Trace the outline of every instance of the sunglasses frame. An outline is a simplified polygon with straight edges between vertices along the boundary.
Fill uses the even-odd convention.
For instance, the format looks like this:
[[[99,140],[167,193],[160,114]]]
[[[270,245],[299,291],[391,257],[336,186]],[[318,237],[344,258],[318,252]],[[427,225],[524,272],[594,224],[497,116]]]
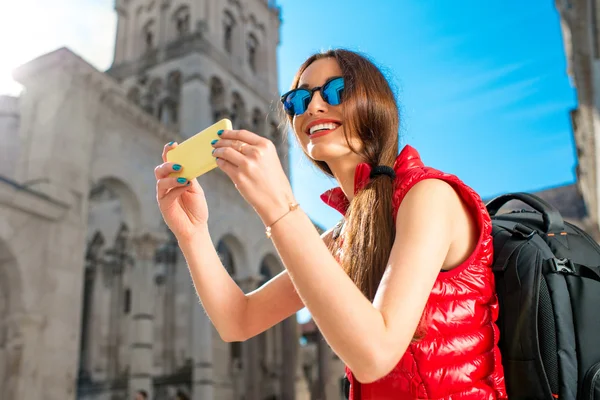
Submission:
[[[337,79],[344,79],[343,76],[335,76],[328,79],[322,86],[318,86],[310,89],[308,88],[296,88],[289,91],[283,94],[280,98],[280,100],[284,106],[284,111],[291,116],[300,115],[304,114],[291,113],[286,110],[285,105],[285,101],[288,95],[294,92],[302,90],[306,91],[310,93],[309,104],[311,102],[315,92],[318,90],[322,98],[326,103],[332,105],[326,100],[324,96],[323,89],[325,87],[333,81]],[[340,103],[341,105],[341,100]]]

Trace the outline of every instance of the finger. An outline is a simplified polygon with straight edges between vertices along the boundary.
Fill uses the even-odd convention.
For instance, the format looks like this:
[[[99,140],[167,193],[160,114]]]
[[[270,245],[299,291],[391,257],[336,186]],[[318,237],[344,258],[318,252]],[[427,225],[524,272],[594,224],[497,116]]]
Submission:
[[[169,178],[159,179],[157,182],[157,199],[162,200],[171,189],[180,187],[184,187],[190,185],[189,181],[184,178],[167,177]]]
[[[216,148],[213,152],[213,156],[219,159],[223,159],[228,162],[232,164],[236,167],[242,166],[246,164],[247,160],[243,154],[236,150],[230,147],[222,147]]]
[[[224,140],[219,140],[213,143],[213,148],[221,148],[228,147],[232,148],[240,153],[245,157],[256,158],[256,156],[262,156],[263,152],[259,146],[254,146],[247,143],[239,140],[223,139]],[[219,152],[216,152],[218,157]],[[242,149],[242,144],[244,146]]]
[[[216,162],[218,167],[226,173],[234,183],[235,184],[236,184],[238,177],[239,173],[239,169],[237,166],[223,158],[217,158]]]
[[[184,187],[177,187],[170,190],[160,201],[162,204],[169,205],[173,203],[177,198],[187,191],[191,191],[190,186],[186,186]]]
[[[172,142],[168,143],[164,146],[162,154],[162,158],[163,162],[167,162],[167,160],[166,156],[168,152],[169,151],[175,148],[178,144],[175,142]]]
[[[155,178],[158,179],[162,179],[167,177],[172,173],[176,172],[180,172],[184,169],[183,168],[180,164],[166,162],[156,167],[154,173],[155,171]]]
[[[252,132],[245,130],[224,130],[220,137],[223,139],[239,140],[247,143],[252,145],[256,145],[260,143],[263,139],[262,137]]]
[[[242,142],[238,140],[226,139],[218,139],[220,140],[216,140],[211,143],[214,148],[229,147],[233,148],[237,150],[241,144]]]
[[[240,151],[246,158],[247,159],[252,159],[256,160],[260,158],[264,153],[261,147],[262,146],[255,146],[247,145],[243,147],[244,148]]]

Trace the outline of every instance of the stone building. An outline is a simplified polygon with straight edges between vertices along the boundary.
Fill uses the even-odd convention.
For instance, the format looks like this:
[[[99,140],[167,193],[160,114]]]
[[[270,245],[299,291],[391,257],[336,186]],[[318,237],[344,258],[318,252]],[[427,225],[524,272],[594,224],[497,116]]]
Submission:
[[[555,5],[559,16],[567,64],[567,73],[576,92],[578,106],[570,112],[572,128],[577,155],[576,176],[576,183],[547,189],[534,193],[559,209],[565,220],[579,226],[592,236],[595,240],[600,242],[600,211],[598,178],[600,165],[598,158],[597,144],[600,139],[600,0],[555,0]],[[514,201],[508,208],[522,208],[523,204]]]
[[[47,400],[83,399],[96,400],[131,399],[136,390],[146,390],[152,399],[171,399],[178,389],[193,399],[308,399],[309,393],[303,376],[298,345],[300,330],[294,315],[258,337],[243,343],[224,343],[200,307],[185,263],[156,206],[153,169],[159,162],[164,143],[175,140],[180,142],[222,117],[229,117],[237,128],[247,128],[274,141],[287,171],[287,146],[278,129],[279,120],[274,110],[278,97],[276,48],[279,42],[280,10],[268,0],[117,0],[115,6],[118,17],[114,64],[103,73],[66,48],[46,54],[18,68],[13,75],[25,88],[19,98],[0,96],[0,358],[0,399]],[[250,206],[243,200],[226,175],[216,170],[199,178],[209,202],[211,236],[225,267],[246,292],[283,270],[272,243],[264,237],[264,227]]]
[[[345,374],[345,366],[341,359],[335,354],[329,346],[320,332],[313,319],[311,319],[301,325],[301,336],[303,344],[301,348],[301,359],[303,375],[306,380],[311,400],[328,400],[345,399],[343,381]]]
[[[572,128],[575,140],[578,159],[577,174],[577,185],[583,199],[586,211],[585,222],[586,228],[598,231],[600,210],[598,181],[600,164],[598,160],[597,145],[600,139],[600,91],[600,3],[596,0],[555,0],[555,4],[560,17],[560,21],[567,62],[567,72],[576,91],[578,104],[577,108],[571,111]]]

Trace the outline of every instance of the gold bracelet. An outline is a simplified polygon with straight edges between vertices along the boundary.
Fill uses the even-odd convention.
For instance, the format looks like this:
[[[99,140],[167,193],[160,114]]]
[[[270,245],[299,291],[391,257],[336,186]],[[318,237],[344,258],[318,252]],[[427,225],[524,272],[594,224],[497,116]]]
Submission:
[[[291,212],[296,210],[299,206],[299,204],[297,203],[289,203],[289,210],[279,218],[270,225],[266,227],[266,236],[267,238],[271,238],[271,227]]]

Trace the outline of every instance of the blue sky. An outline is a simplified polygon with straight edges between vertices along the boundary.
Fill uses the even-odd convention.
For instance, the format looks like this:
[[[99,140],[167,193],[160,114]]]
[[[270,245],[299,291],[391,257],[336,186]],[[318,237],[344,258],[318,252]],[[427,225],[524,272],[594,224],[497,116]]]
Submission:
[[[410,144],[419,151],[426,164],[457,175],[485,198],[509,191],[533,191],[574,182],[576,161],[569,112],[576,104],[575,94],[568,77],[558,13],[552,1],[506,2],[465,0],[460,9],[455,2],[398,1],[279,0],[283,16],[279,54],[279,78],[281,91],[287,90],[298,67],[311,52],[334,47],[344,47],[364,52],[382,67],[397,91],[401,109],[401,145]],[[297,198],[316,223],[328,228],[340,218],[339,213],[320,203],[319,194],[337,183],[316,171],[295,146],[291,151],[292,181]]]
[[[569,83],[558,15],[552,0],[520,2],[463,0],[459,9],[456,2],[391,0],[366,1],[350,0],[277,0],[282,8],[281,44],[278,50],[280,91],[286,91],[299,65],[313,52],[334,47],[344,47],[367,53],[382,67],[397,91],[402,111],[401,141],[417,148],[426,164],[457,175],[485,198],[509,191],[532,191],[574,182],[575,152],[568,112],[576,105],[575,94]],[[21,0],[0,5],[0,38],[17,37],[0,43],[5,58],[0,62],[0,93],[18,94],[19,88],[10,78],[10,71],[18,65],[59,47],[67,46],[103,71],[112,61],[116,17],[113,8],[114,0]],[[298,200],[314,221],[326,228],[338,221],[340,215],[320,202],[319,194],[337,184],[316,170],[294,146],[290,154],[293,186]],[[304,311],[298,315],[302,322],[309,315]]]
[[[313,52],[334,47],[345,47],[367,53],[383,69],[397,90],[401,108],[401,141],[415,146],[427,164],[457,175],[485,198],[509,191],[532,191],[573,182],[576,162],[568,111],[576,105],[575,94],[569,83],[558,15],[552,0],[535,0],[520,2],[463,0],[459,9],[456,2],[380,0],[376,1],[340,0],[277,0],[282,10],[281,43],[278,51],[280,92],[286,91],[299,65]],[[22,0],[0,5],[0,37],[18,36],[20,40],[0,42],[5,57],[0,63],[0,93],[17,93],[19,88],[10,78],[11,69],[57,47],[67,46],[103,71],[112,61],[116,19],[113,9],[114,0]],[[319,194],[337,184],[316,170],[295,147],[290,154],[293,185],[297,198],[314,221],[326,228],[335,223],[341,216],[320,202]],[[34,14],[27,12],[33,8],[39,11]]]

